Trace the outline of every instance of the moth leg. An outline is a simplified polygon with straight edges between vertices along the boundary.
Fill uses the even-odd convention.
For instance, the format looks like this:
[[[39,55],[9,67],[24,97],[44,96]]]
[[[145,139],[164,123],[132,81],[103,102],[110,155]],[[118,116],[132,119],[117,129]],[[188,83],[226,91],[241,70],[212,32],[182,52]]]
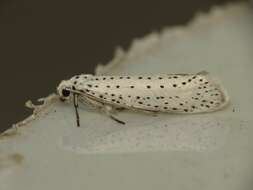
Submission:
[[[80,102],[84,103],[83,104],[91,106],[91,107],[96,109],[100,109],[104,106],[103,105],[102,103],[91,99],[87,97],[80,97]]]
[[[105,105],[105,104],[95,100],[93,100],[87,97],[82,97],[80,100],[85,104],[87,104],[101,111],[111,118],[112,119],[117,122],[121,124],[125,124],[126,123],[118,119],[114,116],[112,115],[116,113],[114,107],[109,105]]]
[[[127,109],[123,107],[118,107],[114,109],[118,111],[123,111]]]
[[[80,121],[78,109],[78,95],[76,94],[75,93],[73,99],[74,97],[74,102],[73,100],[74,104],[74,105],[76,116],[77,127],[80,127]]]
[[[159,111],[145,110],[136,108],[132,107],[131,106],[132,110],[136,110],[134,111],[139,112],[146,114],[156,117],[158,112]]]
[[[142,112],[149,115],[150,115],[154,117],[157,117],[157,111],[153,111],[146,110],[142,111]]]
[[[125,125],[125,122],[114,117],[115,116],[110,115],[109,117],[115,121],[121,124]]]
[[[118,119],[114,116],[112,114],[115,110],[112,106],[108,105],[104,105],[104,110],[106,114],[107,115],[112,119],[117,122],[121,124],[125,124],[126,123]]]

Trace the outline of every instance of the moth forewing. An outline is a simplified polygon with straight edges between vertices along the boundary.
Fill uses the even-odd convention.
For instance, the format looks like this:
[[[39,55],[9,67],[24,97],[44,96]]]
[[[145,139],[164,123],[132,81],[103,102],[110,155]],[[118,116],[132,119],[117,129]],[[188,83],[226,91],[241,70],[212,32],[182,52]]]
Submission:
[[[81,75],[73,77],[64,84],[60,84],[59,86],[73,89],[80,94],[79,95],[100,103],[103,105],[109,105],[113,107],[120,107],[130,109],[134,109],[148,111],[178,113],[194,113],[209,112],[218,110],[225,106],[228,102],[228,97],[226,92],[217,81],[212,80],[206,72],[201,72],[196,74],[166,74],[151,76],[103,76]],[[64,90],[62,88],[58,87],[58,91]]]

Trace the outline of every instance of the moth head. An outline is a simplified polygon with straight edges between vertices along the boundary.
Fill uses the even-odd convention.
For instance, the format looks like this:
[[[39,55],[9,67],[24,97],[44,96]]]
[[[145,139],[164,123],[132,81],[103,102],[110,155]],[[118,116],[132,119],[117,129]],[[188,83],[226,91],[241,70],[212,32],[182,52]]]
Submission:
[[[57,92],[60,97],[61,100],[64,101],[70,98],[72,90],[71,91],[71,86],[72,86],[70,82],[68,81],[63,81],[58,85],[57,90]]]

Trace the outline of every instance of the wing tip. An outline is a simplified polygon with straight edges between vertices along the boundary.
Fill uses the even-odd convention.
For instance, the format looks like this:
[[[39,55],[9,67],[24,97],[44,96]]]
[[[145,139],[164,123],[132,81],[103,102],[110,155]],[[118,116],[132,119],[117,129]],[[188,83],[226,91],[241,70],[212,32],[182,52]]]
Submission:
[[[198,73],[199,75],[203,75],[206,76],[207,80],[211,81],[213,84],[219,91],[221,95],[221,98],[220,105],[216,110],[222,109],[223,108],[227,106],[230,102],[230,98],[227,91],[224,87],[220,80],[216,78],[211,77],[209,73],[210,72],[208,72],[204,70]]]
[[[215,83],[216,87],[218,88],[221,95],[220,105],[214,110],[219,110],[224,108],[227,107],[230,103],[230,98],[226,89],[219,83]]]
[[[227,91],[224,87],[222,83],[216,78],[210,77],[209,73],[205,71],[200,71],[201,75],[205,75],[207,79],[207,81],[208,79],[217,90],[218,88],[219,93],[221,97],[220,98],[219,105],[211,110],[209,111],[217,111],[223,109],[229,105],[230,103],[230,98]]]

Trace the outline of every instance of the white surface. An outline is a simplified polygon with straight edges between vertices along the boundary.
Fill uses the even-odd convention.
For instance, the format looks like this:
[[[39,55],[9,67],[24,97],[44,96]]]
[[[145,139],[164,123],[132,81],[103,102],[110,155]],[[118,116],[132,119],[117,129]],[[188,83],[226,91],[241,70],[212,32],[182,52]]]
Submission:
[[[200,16],[187,26],[164,30],[161,34],[153,34],[141,40],[136,40],[128,53],[118,52],[116,57],[108,67],[98,67],[97,73],[116,74],[151,74],[163,72],[174,73],[194,73],[204,70],[219,78],[227,90],[232,103],[225,109],[214,113],[190,115],[176,115],[162,114],[156,117],[139,113],[121,112],[117,116],[128,123],[123,127],[105,116],[84,106],[80,107],[81,127],[76,127],[73,103],[63,103],[54,98],[47,101],[48,105],[42,107],[41,112],[37,107],[35,119],[30,121],[26,120],[17,130],[10,131],[0,138],[0,189],[12,190],[17,189],[21,190],[69,189],[157,189],[208,190],[219,189],[223,190],[252,189],[253,159],[253,121],[252,117],[253,109],[252,105],[253,93],[252,89],[253,33],[252,12],[246,4],[237,4],[213,10],[211,14]]]

